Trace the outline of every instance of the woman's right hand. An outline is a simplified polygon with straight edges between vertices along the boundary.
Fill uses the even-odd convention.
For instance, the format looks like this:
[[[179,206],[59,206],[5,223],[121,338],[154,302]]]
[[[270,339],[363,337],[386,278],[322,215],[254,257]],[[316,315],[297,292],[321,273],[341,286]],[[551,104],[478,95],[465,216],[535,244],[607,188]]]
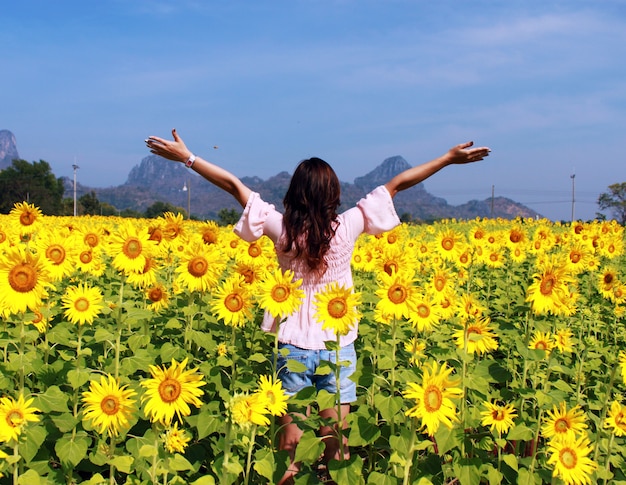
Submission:
[[[175,129],[172,130],[173,141],[154,136],[148,137],[145,141],[147,146],[153,154],[155,154],[167,159],[184,163],[191,157],[192,153],[186,146],[183,140],[180,138]]]

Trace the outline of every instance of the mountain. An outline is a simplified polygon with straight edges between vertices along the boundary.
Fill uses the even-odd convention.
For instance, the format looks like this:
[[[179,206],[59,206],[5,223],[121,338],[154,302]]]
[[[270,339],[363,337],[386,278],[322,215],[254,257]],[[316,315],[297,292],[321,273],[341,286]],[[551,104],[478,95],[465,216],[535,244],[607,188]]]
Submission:
[[[13,133],[7,130],[0,130],[0,170],[4,169],[11,166],[14,159],[19,159],[19,155],[17,150],[16,141],[15,137]]]
[[[149,155],[131,169],[125,183],[117,187],[93,188],[77,183],[76,192],[78,197],[94,192],[100,201],[108,203],[120,210],[128,209],[143,212],[157,201],[168,202],[185,210],[189,207],[193,215],[201,219],[216,219],[220,210],[225,209],[241,210],[240,206],[229,194],[207,182],[194,172],[185,168],[182,164],[169,161],[155,155]],[[445,199],[437,197],[427,192],[421,183],[396,195],[394,204],[399,215],[403,220],[429,221],[446,218],[471,219],[478,217],[498,217],[508,219],[540,216],[536,212],[512,200],[501,197],[481,201],[473,200],[458,206],[449,205]],[[341,202],[340,211],[355,205],[357,201],[377,186],[385,183],[394,176],[409,168],[410,164],[402,156],[393,156],[386,159],[372,171],[354,179],[353,183],[341,182]],[[288,172],[281,172],[266,180],[256,177],[242,177],[242,181],[281,211],[283,197],[287,190],[291,176]],[[7,130],[0,130],[0,170],[10,166],[13,159],[19,158],[14,134]],[[68,177],[62,177],[65,188],[65,197],[73,198],[74,192],[73,181]]]
[[[94,190],[101,201],[106,202],[120,209],[130,208],[139,211],[144,211],[156,201],[168,202],[186,210],[188,204],[193,215],[203,219],[215,219],[220,209],[232,209],[240,212],[241,208],[229,194],[207,182],[194,172],[185,168],[182,164],[171,162],[155,155],[149,155],[142,160],[140,164],[132,168],[125,183],[121,186],[101,189],[94,189],[78,186],[79,193]],[[537,213],[526,207],[509,199],[501,197],[479,201],[474,200],[458,206],[449,205],[445,199],[437,197],[427,192],[422,183],[399,193],[394,199],[395,208],[403,220],[413,220],[430,221],[445,218],[472,219],[478,217],[499,217],[507,219],[518,217],[537,217]],[[394,176],[409,168],[410,164],[402,156],[394,156],[386,159],[372,171],[354,179],[354,183],[341,182],[341,211],[351,207],[371,190],[377,186],[385,183]],[[266,180],[256,177],[242,177],[242,181],[254,191],[259,192],[266,201],[282,210],[282,200],[290,181],[290,173],[281,172]]]

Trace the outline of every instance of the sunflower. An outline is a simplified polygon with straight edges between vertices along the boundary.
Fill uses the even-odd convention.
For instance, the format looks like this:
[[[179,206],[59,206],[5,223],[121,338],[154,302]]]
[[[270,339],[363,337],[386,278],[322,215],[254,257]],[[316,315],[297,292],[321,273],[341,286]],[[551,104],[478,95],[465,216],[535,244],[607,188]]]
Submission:
[[[243,327],[246,321],[252,320],[252,313],[253,301],[248,287],[243,282],[243,278],[237,274],[227,279],[214,293],[211,308],[214,314],[226,324],[236,327]]]
[[[512,426],[517,415],[514,405],[510,403],[504,404],[497,404],[486,401],[482,403],[486,409],[480,413],[482,417],[481,422],[482,426],[489,426],[492,433],[496,429],[499,436],[505,435]]]
[[[164,221],[162,228],[164,237],[170,242],[176,239],[184,239],[186,235],[185,230],[184,223],[184,219],[183,215],[179,213],[175,214],[172,212],[165,212],[162,217]]]
[[[588,457],[592,450],[588,437],[585,435],[578,438],[573,436],[569,436],[563,440],[553,440],[548,443],[548,451],[550,455],[547,462],[550,465],[554,466],[553,477],[559,477],[566,485],[577,485],[592,484],[591,475],[597,467],[596,463]]]
[[[145,289],[144,292],[146,299],[150,302],[148,305],[148,309],[156,313],[160,313],[163,310],[169,306],[169,302],[170,294],[166,287],[160,283],[155,283],[155,284]]]
[[[385,244],[375,260],[374,271],[378,272],[383,271],[390,275],[400,272],[410,264],[409,255],[400,244],[392,244],[394,245]]]
[[[76,265],[77,248],[76,239],[62,230],[47,230],[38,232],[35,245],[38,253],[46,256],[43,260],[48,266],[50,276],[52,281],[59,281],[69,276],[74,272]]]
[[[197,233],[200,237],[203,243],[207,245],[218,244],[220,240],[220,229],[218,225],[215,221],[205,221],[200,227]]]
[[[261,375],[259,380],[257,393],[261,395],[262,400],[265,400],[267,411],[274,416],[283,416],[287,411],[287,401],[289,397],[283,389],[281,380],[277,379],[273,381],[270,376]]]
[[[189,245],[180,257],[180,262],[174,271],[178,274],[176,281],[180,286],[186,288],[190,291],[196,291],[205,292],[214,288],[217,284],[222,271],[225,265],[220,251],[218,245],[206,245],[199,242],[194,242]]]
[[[251,287],[252,291],[255,291],[261,282],[266,278],[267,268],[263,258],[253,259],[248,258],[244,259],[238,260],[233,268],[233,272],[243,276],[245,284]]]
[[[184,453],[191,439],[185,430],[178,428],[178,423],[176,420],[172,427],[168,428],[162,436],[165,448],[170,453]]]
[[[412,309],[412,302],[414,299],[417,291],[414,285],[414,279],[407,274],[403,272],[391,275],[381,271],[378,275],[378,283],[379,287],[375,292],[379,299],[377,303],[377,308],[384,314],[392,316],[397,319],[403,318],[408,318],[409,314]]]
[[[608,266],[597,276],[597,284],[598,290],[603,297],[607,299],[612,300],[614,296],[614,288],[620,284],[617,271],[614,267]]]
[[[89,390],[82,393],[84,406],[83,415],[84,419],[89,420],[101,435],[107,432],[111,436],[117,436],[121,431],[129,428],[131,419],[136,409],[136,402],[134,398],[136,394],[133,390],[127,389],[127,385],[121,386],[113,376],[108,375],[100,377],[100,382],[91,380]]]
[[[83,273],[89,274],[98,278],[103,275],[106,269],[106,266],[102,258],[102,250],[97,247],[95,249],[88,246],[84,246],[78,249],[78,254],[75,261],[76,263],[76,267]]]
[[[552,335],[548,332],[535,331],[529,343],[528,349],[542,350],[549,354],[553,349],[555,345]]]
[[[87,323],[91,325],[94,319],[101,311],[104,306],[102,293],[99,287],[91,287],[86,284],[79,284],[76,286],[69,286],[62,298],[62,308],[65,308],[64,316],[71,322],[80,325]]]
[[[441,321],[441,313],[438,306],[429,295],[417,295],[413,301],[413,308],[409,314],[409,320],[413,326],[415,328],[419,331],[432,331]]]
[[[263,395],[255,393],[253,394],[238,394],[233,397],[228,404],[230,419],[244,429],[248,428],[252,425],[266,426],[270,424],[270,420],[267,416],[268,411],[266,401]]]
[[[464,327],[456,331],[453,335],[456,341],[457,348],[466,350],[469,355],[475,353],[479,355],[493,351],[498,348],[498,342],[495,334],[490,326],[491,320],[487,317],[473,319],[465,323]]]
[[[145,261],[144,268],[140,271],[127,272],[127,279],[129,283],[139,288],[144,288],[156,284],[161,266],[158,260],[153,256],[146,256]]]
[[[583,433],[587,427],[584,420],[584,415],[580,407],[576,405],[568,411],[567,406],[565,402],[560,402],[558,409],[555,404],[552,411],[547,411],[547,417],[542,425],[541,430],[543,436],[554,441],[559,441],[569,437],[573,438]]]
[[[432,273],[430,280],[430,284],[427,291],[433,296],[436,302],[440,302],[448,298],[452,294],[456,293],[455,281],[456,281],[452,271],[448,268],[443,266],[435,269]]]
[[[410,357],[409,362],[413,365],[419,365],[420,359],[426,357],[424,352],[426,347],[425,343],[414,337],[409,340],[410,341],[405,342],[404,347],[405,351],[409,353]]]
[[[458,298],[455,303],[456,307],[456,313],[462,321],[469,319],[476,319],[481,317],[486,310],[485,305],[481,303],[478,297],[473,293],[465,293]]]
[[[626,406],[624,406],[619,402],[615,400],[612,403],[604,422],[604,427],[612,430],[613,434],[616,436],[626,436]]]
[[[321,324],[323,330],[329,329],[334,331],[336,335],[341,336],[348,334],[351,329],[361,316],[358,308],[360,304],[361,293],[354,293],[352,287],[348,288],[341,286],[338,283],[334,282],[327,285],[322,291],[315,294],[314,303],[316,310],[314,317]]]
[[[566,265],[556,258],[545,258],[540,264],[539,271],[533,275],[534,282],[528,287],[526,301],[531,302],[534,313],[538,315],[551,313],[555,315],[567,314],[570,297],[570,292],[569,285],[575,283]]]
[[[554,336],[554,344],[557,349],[561,352],[565,353],[569,353],[573,352],[573,345],[572,338],[573,334],[570,328],[563,328],[557,330]]]
[[[17,400],[11,397],[4,397],[0,398],[0,442],[8,442],[12,440],[17,441],[24,427],[30,422],[36,422],[40,419],[37,414],[40,410],[31,406],[35,398],[24,399],[23,395],[20,394]]]
[[[26,202],[21,202],[19,203],[15,203],[9,214],[9,219],[19,230],[21,234],[31,234],[36,232],[41,224],[43,215],[40,209],[34,205]]]
[[[404,398],[415,400],[415,406],[405,412],[406,416],[421,418],[421,429],[425,428],[429,436],[433,436],[442,422],[447,428],[452,428],[454,422],[459,422],[456,407],[452,399],[463,398],[463,390],[458,387],[459,381],[448,379],[453,370],[444,363],[440,369],[435,361],[430,367],[425,366],[421,385],[410,382],[406,383],[409,388],[404,394]]]
[[[197,368],[185,370],[189,358],[186,358],[180,363],[173,359],[169,368],[151,365],[149,367],[152,378],[144,380],[141,384],[146,390],[141,399],[145,403],[144,412],[150,418],[151,422],[159,422],[166,426],[170,426],[175,415],[181,420],[183,416],[188,416],[191,412],[190,404],[199,407],[203,404],[199,398],[204,392],[199,388],[206,383],[203,380],[203,375],[197,372]]]
[[[11,313],[22,313],[29,309],[35,310],[40,306],[42,299],[47,298],[48,294],[46,288],[53,287],[50,281],[48,269],[39,256],[21,246],[14,246],[6,249],[0,257],[0,307],[4,308]]]
[[[283,273],[280,269],[271,274],[267,274],[265,279],[259,285],[257,299],[261,308],[270,313],[274,317],[279,317],[283,318],[294,313],[299,309],[304,298],[304,293],[300,288],[303,279],[294,280],[294,274],[292,270],[287,270]]]
[[[111,235],[110,239],[109,250],[113,258],[112,264],[118,271],[122,271],[126,274],[133,272],[142,272],[146,264],[146,257],[151,256],[155,250],[156,244],[150,237],[147,227],[138,228],[130,222],[120,224],[115,233]]]
[[[591,245],[580,240],[574,240],[567,251],[567,269],[574,275],[578,274],[585,271],[589,259],[593,257],[593,248]]]
[[[445,229],[437,232],[435,239],[435,249],[440,256],[445,260],[450,261],[454,261],[458,260],[459,255],[463,252],[467,244],[462,234],[457,232],[453,229]]]

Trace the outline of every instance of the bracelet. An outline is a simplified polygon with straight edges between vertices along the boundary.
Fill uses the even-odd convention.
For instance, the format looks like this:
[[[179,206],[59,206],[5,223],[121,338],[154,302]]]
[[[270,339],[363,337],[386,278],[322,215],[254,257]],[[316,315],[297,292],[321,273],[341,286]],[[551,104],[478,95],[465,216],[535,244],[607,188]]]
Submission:
[[[185,165],[187,168],[191,168],[193,165],[196,159],[196,156],[193,154],[191,154],[189,158],[185,163]]]

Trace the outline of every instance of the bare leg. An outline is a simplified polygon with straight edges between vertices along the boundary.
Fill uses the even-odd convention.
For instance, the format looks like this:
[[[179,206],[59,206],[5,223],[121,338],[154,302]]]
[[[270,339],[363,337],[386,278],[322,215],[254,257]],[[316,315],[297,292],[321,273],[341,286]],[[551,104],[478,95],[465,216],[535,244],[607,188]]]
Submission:
[[[293,419],[291,415],[287,414],[279,418],[281,429],[279,444],[279,449],[288,451],[291,463],[289,467],[277,485],[288,485],[293,483],[293,477],[297,474],[300,469],[299,463],[294,463],[295,453],[297,445],[303,433],[301,429],[297,425],[293,423]]]
[[[338,417],[336,408],[331,408],[320,411],[321,418],[329,418],[335,421],[335,424],[331,426],[322,426],[320,429],[321,436],[324,437],[325,449],[323,456],[324,463],[327,463],[331,460],[345,460],[350,458],[347,436],[343,436],[343,458],[341,455],[341,449],[338,437],[338,430],[336,421]],[[350,411],[350,404],[341,404],[342,426],[343,430],[347,428],[347,423],[346,418]]]

